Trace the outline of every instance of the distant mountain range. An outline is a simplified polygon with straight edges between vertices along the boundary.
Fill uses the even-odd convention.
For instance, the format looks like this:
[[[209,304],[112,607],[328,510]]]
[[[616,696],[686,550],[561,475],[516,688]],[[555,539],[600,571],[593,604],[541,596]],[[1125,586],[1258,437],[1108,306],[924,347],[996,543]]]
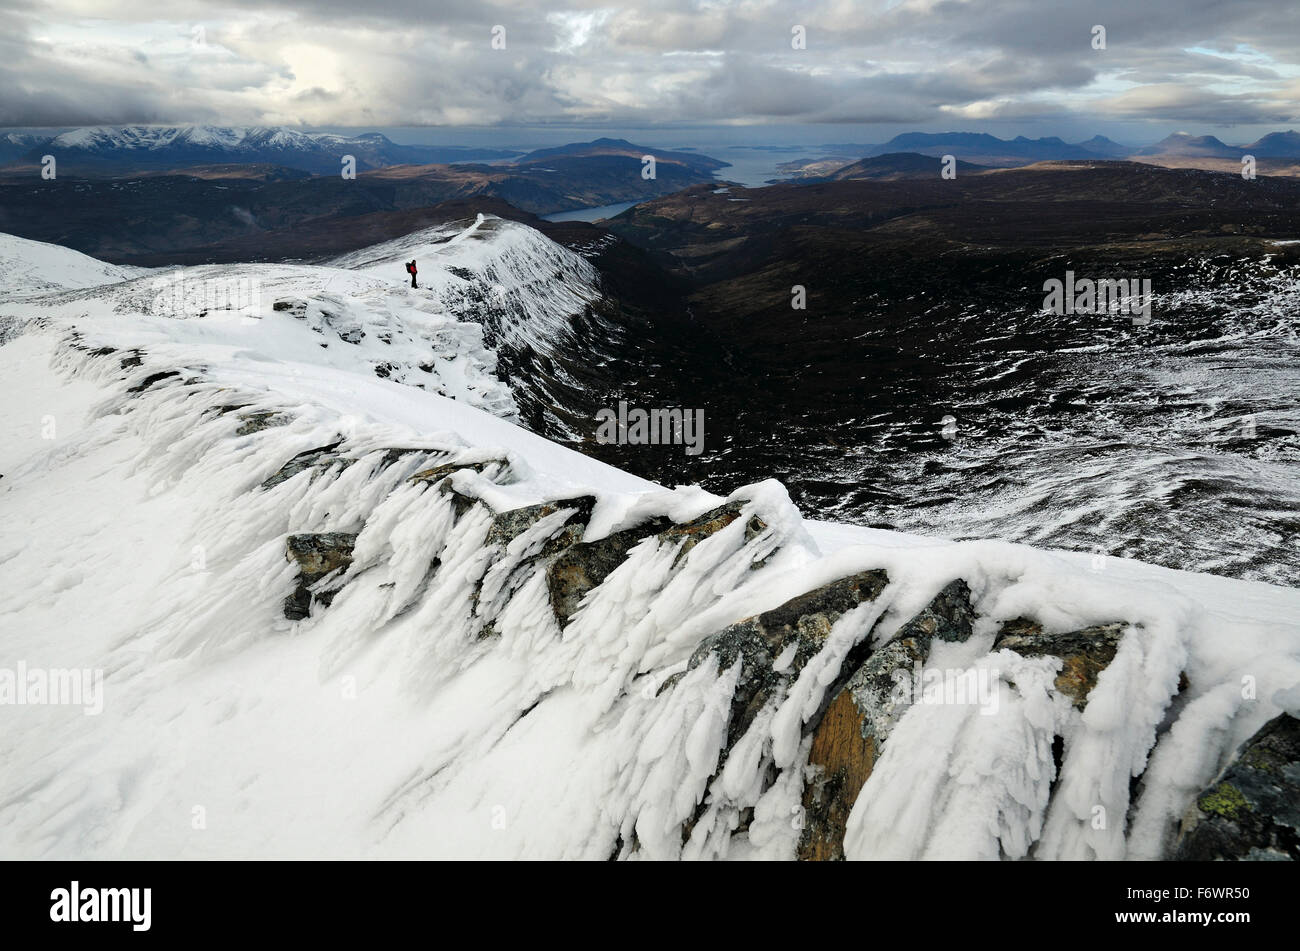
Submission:
[[[0,164],[29,166],[39,164],[45,155],[54,155],[60,170],[77,176],[189,170],[214,178],[236,167],[246,167],[254,178],[285,178],[274,169],[336,175],[343,155],[354,155],[358,172],[398,167],[495,162],[543,173],[552,165],[559,172],[579,171],[574,162],[589,171],[635,161],[638,177],[643,156],[652,153],[658,163],[693,181],[705,180],[729,164],[695,152],[657,150],[622,139],[602,138],[524,153],[506,149],[398,145],[378,132],[350,136],[328,133],[312,133],[283,128],[247,128],[204,126],[85,127],[52,135],[14,131],[0,134]]]
[[[943,160],[939,157],[913,152],[902,153],[891,153],[865,158],[851,164],[830,170],[824,179],[830,181],[861,180],[891,181],[915,178],[940,178]],[[956,159],[953,170],[960,176],[988,170],[990,167]]]
[[[1100,135],[1079,143],[1068,143],[1058,137],[1002,139],[985,133],[956,132],[946,133],[906,132],[881,145],[849,145],[823,146],[828,155],[814,159],[798,159],[777,166],[784,175],[800,180],[839,178],[868,178],[909,177],[909,173],[930,174],[930,167],[903,161],[903,155],[938,157],[949,153],[968,166],[966,171],[977,171],[979,166],[997,168],[1017,167],[1043,161],[1136,159],[1169,164],[1195,165],[1224,160],[1238,160],[1247,153],[1261,159],[1300,159],[1300,133],[1289,131],[1269,134],[1245,146],[1229,146],[1213,136],[1194,136],[1180,131],[1145,149],[1127,146]],[[851,165],[845,163],[849,155],[862,157]]]
[[[225,164],[268,164],[318,173],[338,173],[343,155],[354,155],[358,171],[404,164],[425,164],[479,161],[512,158],[521,154],[514,150],[399,145],[377,132],[351,136],[270,127],[168,126],[126,126],[122,127],[85,127],[46,137],[32,133],[10,133],[0,136],[0,163],[38,164],[46,154],[53,155],[62,167],[73,173],[125,170],[174,169]]]
[[[44,136],[37,134],[18,132],[5,132],[0,134],[0,164],[6,164],[14,161],[38,146],[51,140],[51,136]]]
[[[879,146],[866,146],[861,154],[865,157],[894,153],[909,152],[929,155],[951,153],[962,159],[985,164],[999,164],[991,159],[1004,158],[1012,165],[1024,162],[1096,158],[1127,158],[1139,155],[1174,155],[1220,157],[1226,158],[1252,154],[1258,157],[1300,157],[1300,132],[1292,131],[1271,133],[1247,145],[1231,147],[1212,135],[1196,136],[1183,132],[1175,133],[1150,146],[1139,149],[1124,145],[1100,135],[1079,143],[1067,143],[1058,137],[1029,138],[1022,136],[1007,140],[983,133],[904,133]]]
[[[702,182],[716,188],[715,171],[727,164],[697,153],[665,151],[619,139],[604,139],[542,150],[500,163],[405,163],[365,169],[359,145],[389,143],[382,135],[359,137],[237,134],[223,130],[185,130],[168,135],[156,129],[143,136],[134,129],[64,134],[32,151],[56,154],[106,154],[105,164],[86,174],[87,162],[60,161],[58,179],[33,189],[34,168],[29,164],[0,169],[0,230],[111,257],[178,261],[244,260],[261,255],[305,258],[335,250],[350,231],[360,229],[381,239],[397,235],[404,224],[421,228],[420,209],[455,200],[507,203],[520,211],[538,215],[661,197]],[[352,180],[341,179],[335,153],[358,155],[358,175]],[[315,175],[285,167],[290,162],[307,163],[316,155],[329,173]],[[235,163],[230,154],[249,154],[261,158],[274,149],[283,151],[278,160]],[[642,175],[647,154],[655,157],[655,176]],[[127,174],[129,168],[133,187],[121,188],[120,178]],[[175,164],[184,155],[206,164]],[[210,161],[220,149],[226,162]]]
[[[284,177],[276,168],[318,174],[337,174],[343,155],[355,156],[358,172],[404,165],[437,165],[491,162],[538,170],[557,163],[622,159],[639,161],[648,149],[623,139],[603,138],[521,153],[517,150],[396,144],[378,131],[355,135],[300,131],[281,127],[234,127],[198,125],[87,127],[51,134],[28,130],[0,131],[0,165],[29,166],[39,164],[45,155],[55,155],[61,172],[77,175],[116,175],[203,168],[208,175],[221,175],[224,168],[262,166],[265,176]],[[1100,135],[1073,144],[1056,137],[1004,139],[978,132],[902,133],[884,144],[823,146],[823,157],[783,163],[780,171],[795,178],[823,178],[855,160],[909,153],[927,156],[951,154],[972,165],[1006,168],[1053,160],[1126,159],[1238,160],[1247,153],[1261,159],[1300,158],[1300,131],[1271,132],[1249,145],[1230,146],[1215,137],[1177,133],[1143,149],[1127,146]],[[700,181],[729,164],[690,150],[652,151],[657,161]],[[869,177],[876,173],[868,167],[862,171]]]
[[[722,168],[729,167],[730,163],[691,151],[672,151],[652,149],[632,143],[623,139],[599,138],[590,142],[572,143],[562,146],[535,150],[512,161],[512,165],[521,166],[552,162],[556,160],[587,158],[623,157],[632,158],[639,162],[648,154],[653,154],[657,164],[664,163],[682,166],[687,169],[707,175]]]
[[[1100,158],[1116,158],[1130,154],[1132,150],[1100,135],[1085,143],[1069,144],[1058,137],[1028,138],[1021,135],[1008,141],[985,133],[914,133],[901,134],[869,152],[867,156],[906,152],[925,154],[952,154],[962,159],[986,165],[1013,165],[1046,160]]]
[[[1238,158],[1248,154],[1261,158],[1300,158],[1300,132],[1290,131],[1271,133],[1245,146],[1229,146],[1213,135],[1195,136],[1180,132],[1169,136],[1160,142],[1134,153],[1138,155],[1158,155],[1199,156],[1219,158]]]

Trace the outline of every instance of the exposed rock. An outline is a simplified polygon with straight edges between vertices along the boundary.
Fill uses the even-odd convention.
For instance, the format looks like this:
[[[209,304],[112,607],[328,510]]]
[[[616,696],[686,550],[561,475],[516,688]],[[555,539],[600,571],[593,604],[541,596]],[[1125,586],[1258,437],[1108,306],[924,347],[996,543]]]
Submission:
[[[552,609],[561,627],[566,625],[587,593],[603,582],[608,575],[624,561],[630,549],[647,537],[661,533],[673,526],[672,521],[661,517],[609,535],[596,541],[576,543],[560,554],[549,566],[547,579]]]
[[[572,545],[580,540],[597,501],[594,496],[581,496],[573,498],[551,501],[510,510],[495,515],[486,538],[486,544],[505,547],[542,519],[564,509],[572,508],[577,510],[567,520],[564,529],[551,539],[535,557],[544,558]]]
[[[822,646],[836,619],[864,602],[876,600],[889,581],[884,570],[871,570],[849,576],[792,599],[774,609],[736,623],[704,639],[690,659],[688,669],[694,669],[711,654],[717,654],[720,669],[728,669],[739,659],[743,664],[743,673],[732,700],[726,747],[728,751],[745,731],[780,682],[793,679],[808,661]],[[795,645],[794,658],[785,670],[778,672],[773,667],[776,659],[790,643]]]
[[[347,467],[357,462],[358,458],[345,457],[336,451],[343,441],[338,441],[299,453],[261,484],[262,489],[270,489],[305,471],[315,468],[325,468],[335,463]],[[507,460],[494,459],[478,463],[450,463],[423,470],[410,477],[408,481],[438,483],[459,469],[471,469],[484,473],[487,478],[498,484],[505,484],[511,481],[512,475]],[[386,449],[376,465],[377,470],[391,465],[410,454],[429,454],[435,451],[422,447],[396,447]],[[461,495],[470,506],[477,501]],[[444,493],[449,491],[448,486],[441,486]],[[458,506],[457,515],[463,514],[463,510]]]
[[[309,469],[325,465],[338,458],[333,452],[343,442],[340,440],[321,447],[305,451],[296,455],[287,462],[274,474],[261,483],[261,488],[270,489]]]
[[[838,693],[825,712],[815,733],[809,756],[809,765],[818,769],[817,777],[804,788],[805,823],[798,849],[798,858],[807,861],[842,860],[844,831],[851,809],[872,771],[878,754],[874,737],[862,733],[863,719],[847,687]]]
[[[495,550],[494,560],[501,560],[507,573],[501,587],[509,593],[541,564],[543,572],[549,570],[549,560],[580,541],[596,503],[595,496],[582,496],[574,498],[549,501],[493,514],[485,539],[485,547]],[[506,550],[510,544],[542,520],[564,510],[570,510],[560,527],[535,550],[528,549],[507,557]],[[475,615],[481,618],[481,626],[477,635],[480,640],[497,636],[496,618],[497,608],[479,601],[484,580],[480,579],[474,598]],[[438,491],[452,494],[457,518],[470,506],[481,503],[452,490],[449,483],[443,481]]]
[[[307,303],[305,300],[298,298],[287,298],[274,301],[272,307],[273,311],[280,312],[286,312],[291,316],[297,319],[305,319],[306,315]]]
[[[268,429],[284,426],[291,422],[291,417],[284,414],[273,412],[257,412],[241,416],[242,422],[235,431],[235,436],[245,436]]]
[[[1085,709],[1088,695],[1096,685],[1098,676],[1113,660],[1126,626],[1120,622],[1094,626],[1075,631],[1056,634],[1046,633],[1039,624],[1023,617],[1004,623],[994,643],[994,649],[1011,649],[1026,657],[1050,655],[1063,659],[1063,666],[1055,681],[1056,688],[1071,698],[1075,708]]]
[[[444,484],[439,487],[440,493],[451,496],[454,516],[458,520],[477,504],[483,504],[481,500],[470,497],[451,488],[449,484]]]
[[[962,642],[972,635],[975,617],[967,584],[959,578],[947,586],[915,617],[902,626],[890,641],[869,655],[856,669],[852,655],[844,665],[851,674],[842,689],[827,691],[833,697],[816,723],[808,763],[812,770],[803,795],[804,825],[797,856],[804,860],[843,860],[843,837],[849,815],[891,731],[911,703],[910,694],[905,700],[897,690],[899,671],[910,680],[914,666],[925,662],[933,639]]]
[[[482,474],[490,470],[504,474],[509,471],[509,462],[504,459],[492,459],[483,461],[468,463],[452,462],[439,465],[420,471],[411,476],[408,481],[414,482],[437,483],[458,471],[465,470],[471,470]],[[497,477],[492,481],[504,481]]]
[[[286,619],[299,620],[308,617],[313,599],[311,586],[332,574],[348,567],[352,562],[352,555],[357,535],[352,533],[331,532],[289,535],[286,546],[288,558],[298,564],[300,570],[298,584],[294,592],[284,601],[284,612]],[[314,601],[328,607],[338,589],[315,592]]]
[[[1180,860],[1300,860],[1300,720],[1285,713],[1264,724],[1242,747],[1238,756],[1193,803],[1183,820],[1173,857]]]
[[[179,371],[162,371],[148,375],[139,383],[134,386],[128,388],[125,392],[133,394],[143,392],[156,383],[169,378],[180,376]]]
[[[745,503],[742,499],[727,503],[685,523],[674,524],[659,535],[663,540],[670,543],[685,539],[677,557],[678,562],[684,558],[695,545],[726,527],[739,518]],[[756,536],[767,527],[758,516],[752,516],[746,528],[745,537],[746,543]]]
[[[974,631],[975,613],[971,603],[971,593],[969,587],[963,579],[956,579],[945,587],[918,615],[906,624],[895,634],[893,639],[912,637],[926,637],[954,643],[966,641]]]

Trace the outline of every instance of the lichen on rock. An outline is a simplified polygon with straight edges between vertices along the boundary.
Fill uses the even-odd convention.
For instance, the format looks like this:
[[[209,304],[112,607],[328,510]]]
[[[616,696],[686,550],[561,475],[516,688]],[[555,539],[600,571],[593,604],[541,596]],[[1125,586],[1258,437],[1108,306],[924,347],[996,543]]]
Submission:
[[[1300,720],[1284,712],[1260,728],[1242,747],[1236,759],[1194,800],[1184,817],[1172,857],[1181,860],[1300,860]]]

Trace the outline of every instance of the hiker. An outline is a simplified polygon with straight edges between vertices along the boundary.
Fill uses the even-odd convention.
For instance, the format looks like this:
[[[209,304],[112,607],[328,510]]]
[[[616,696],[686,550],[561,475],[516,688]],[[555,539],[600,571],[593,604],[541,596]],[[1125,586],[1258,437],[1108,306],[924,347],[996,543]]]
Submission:
[[[418,288],[417,281],[417,271],[416,260],[406,263],[406,270],[411,276],[411,287],[414,289]]]

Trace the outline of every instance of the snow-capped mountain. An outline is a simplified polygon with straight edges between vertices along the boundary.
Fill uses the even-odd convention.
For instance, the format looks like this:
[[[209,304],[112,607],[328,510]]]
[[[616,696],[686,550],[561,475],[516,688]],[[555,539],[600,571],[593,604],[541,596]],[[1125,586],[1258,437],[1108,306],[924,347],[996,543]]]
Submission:
[[[3,258],[31,295],[0,302],[11,329],[0,355],[0,505],[17,516],[0,521],[0,672],[96,671],[76,703],[12,702],[0,742],[0,852],[10,857],[495,856],[610,858],[1038,858],[1281,857],[1293,845],[1260,802],[1251,834],[1228,834],[1209,787],[1261,730],[1285,730],[1300,711],[1300,591],[995,541],[960,543],[803,519],[780,483],[768,480],[719,496],[695,487],[664,488],[557,445],[515,424],[511,391],[494,378],[494,346],[566,347],[565,315],[598,293],[586,263],[525,226],[480,216],[315,266],[260,265],[105,275],[104,286],[76,286],[51,247],[4,238]],[[400,264],[418,259],[422,288],[410,289]]]
[[[0,165],[17,159],[50,140],[51,136],[35,133],[8,131],[0,134]]]
[[[397,145],[379,132],[350,136],[277,127],[237,127],[194,125],[166,126],[137,126],[87,127],[66,131],[44,141],[28,141],[21,154],[26,161],[38,161],[44,153],[77,167],[180,168],[197,165],[237,163],[269,163],[318,172],[338,172],[342,155],[354,155],[358,170],[396,165],[471,160],[515,155],[510,151]]]

